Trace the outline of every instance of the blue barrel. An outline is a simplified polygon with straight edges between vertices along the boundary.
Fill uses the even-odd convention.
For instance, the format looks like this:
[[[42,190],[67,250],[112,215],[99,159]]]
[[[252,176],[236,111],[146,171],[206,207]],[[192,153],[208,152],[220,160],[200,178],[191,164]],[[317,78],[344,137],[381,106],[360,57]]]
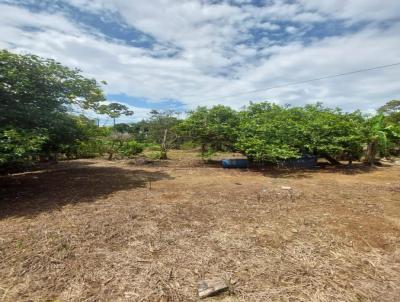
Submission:
[[[224,159],[223,161],[222,159],[222,164],[223,168],[248,168],[249,163],[247,159]]]

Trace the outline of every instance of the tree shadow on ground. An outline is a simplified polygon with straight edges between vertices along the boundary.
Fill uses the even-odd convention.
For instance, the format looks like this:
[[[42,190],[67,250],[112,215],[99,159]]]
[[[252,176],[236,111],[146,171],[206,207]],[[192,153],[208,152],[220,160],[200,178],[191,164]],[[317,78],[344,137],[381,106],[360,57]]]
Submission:
[[[381,164],[377,166],[370,166],[363,163],[358,162],[351,165],[344,164],[336,166],[328,163],[323,162],[318,164],[315,168],[308,169],[302,168],[280,168],[276,166],[272,165],[258,165],[256,164],[252,165],[247,169],[240,169],[243,170],[247,170],[261,173],[265,176],[275,178],[295,178],[293,179],[311,178],[312,174],[319,173],[332,173],[348,175],[355,175],[368,173],[376,171],[376,170],[391,167],[391,165]],[[210,160],[203,163],[203,167],[207,167],[220,168],[222,169],[222,165],[220,160]],[[228,171],[231,169],[225,169]]]
[[[93,202],[101,198],[104,198],[117,191],[146,187],[150,181],[153,182],[165,179],[173,179],[167,173],[161,172],[154,172],[137,169],[133,170],[116,167],[92,166],[93,162],[72,161],[63,163],[51,170],[46,170],[1,177],[0,180],[0,219],[13,216],[18,217],[28,217],[37,215],[44,212],[59,208],[67,204],[86,202]]]
[[[307,178],[311,178],[313,174],[317,173],[324,174],[324,173],[329,174],[333,173],[337,174],[350,175],[356,175],[370,173],[378,170],[386,168],[391,167],[390,165],[371,166],[361,163],[356,163],[350,166],[345,164],[337,166],[323,163],[312,169],[293,169],[272,167],[260,169],[254,169],[254,171],[259,171],[265,176],[276,178],[291,178],[298,179]]]

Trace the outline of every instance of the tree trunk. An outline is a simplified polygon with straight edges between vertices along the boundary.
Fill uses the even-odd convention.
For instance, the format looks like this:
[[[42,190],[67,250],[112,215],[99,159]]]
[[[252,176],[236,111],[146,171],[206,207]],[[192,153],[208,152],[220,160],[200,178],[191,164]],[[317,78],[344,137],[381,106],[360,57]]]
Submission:
[[[332,164],[337,166],[342,164],[334,158],[328,154],[323,154],[322,156],[326,159]]]
[[[113,141],[111,147],[107,153],[109,153],[109,155],[108,160],[112,160],[114,152],[114,145],[115,145]]]
[[[201,146],[201,155],[204,161],[204,156],[206,152],[206,144],[202,143]]]
[[[168,129],[165,129],[164,132],[163,140],[161,144],[161,151],[160,158],[161,160],[165,160],[168,159],[167,154],[167,139]]]
[[[167,151],[162,149],[160,153],[160,158],[161,160],[165,160],[168,159],[167,155]]]
[[[375,141],[373,141],[369,143],[368,144],[366,152],[365,162],[371,166],[373,166],[375,163],[376,156],[378,152],[377,147],[377,142]]]
[[[353,160],[353,155],[352,154],[348,154],[348,166],[352,166]]]

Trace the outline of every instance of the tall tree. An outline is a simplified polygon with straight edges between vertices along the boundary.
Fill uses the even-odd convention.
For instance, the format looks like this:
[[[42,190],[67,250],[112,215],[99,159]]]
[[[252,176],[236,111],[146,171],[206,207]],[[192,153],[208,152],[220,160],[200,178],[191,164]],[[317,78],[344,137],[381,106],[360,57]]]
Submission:
[[[400,129],[394,125],[388,124],[386,123],[385,118],[382,114],[371,117],[367,120],[365,124],[364,133],[367,143],[367,147],[365,159],[365,162],[372,166],[376,163],[376,158],[379,154],[384,155],[388,155],[388,148],[391,141],[400,141]]]
[[[115,127],[116,123],[116,118],[118,118],[123,115],[128,116],[130,116],[134,114],[134,112],[130,110],[127,106],[119,103],[109,103],[111,104],[104,105],[104,104],[97,107],[96,110],[99,114],[103,114],[107,115],[113,119],[113,124]]]
[[[361,156],[364,140],[362,132],[362,126],[364,122],[364,117],[360,112],[344,113],[338,108],[333,109],[324,107],[320,102],[315,105],[307,105],[301,108],[293,108],[293,110],[299,110],[305,113],[302,121],[298,126],[303,127],[303,134],[299,143],[298,147],[304,152],[315,154],[325,158],[333,164],[341,164],[336,159],[337,156],[346,154],[351,164],[352,159],[356,159]]]
[[[239,122],[239,118],[237,112],[227,106],[217,105],[209,109],[205,107],[199,107],[195,110],[190,112],[187,118],[183,122],[180,127],[182,131],[196,143],[200,144],[202,155],[209,149],[217,151],[224,150],[234,150],[237,134],[236,130]]]
[[[99,103],[106,100],[101,89],[95,79],[87,79],[80,74],[80,70],[68,68],[53,60],[41,58],[34,55],[22,55],[14,54],[5,50],[0,50],[0,110],[2,113],[0,116],[0,127],[9,126],[13,126],[24,129],[41,128],[46,128],[56,121],[55,115],[66,112],[73,106],[78,106],[85,109],[91,109],[96,108]]]
[[[296,126],[302,124],[295,120],[295,115],[290,119],[285,108],[271,103],[265,102],[266,103],[252,104],[245,110],[240,113],[240,121],[238,129],[238,139],[236,143],[237,149],[253,161],[260,161],[273,162],[280,159],[295,158],[299,156],[301,151],[296,146],[300,143],[302,131],[302,129]],[[299,119],[302,120],[302,114]]]
[[[67,113],[77,106],[86,109],[95,109],[105,98],[101,89],[96,80],[85,78],[78,69],[73,69],[66,67],[51,59],[46,59],[33,55],[25,55],[15,54],[5,50],[0,50],[0,136],[4,138],[8,137],[10,142],[14,144],[13,148],[0,149],[0,157],[13,160],[16,166],[18,162],[31,160],[38,154],[44,151],[48,153],[62,149],[62,145],[77,141],[81,134],[75,119]],[[16,157],[6,153],[23,149],[28,152],[15,152]],[[32,142],[32,148],[27,148],[27,142]]]
[[[239,151],[256,161],[269,161],[273,162],[278,160],[298,157],[304,153],[318,155],[326,158],[335,165],[339,163],[334,157],[345,152],[355,157],[361,152],[363,141],[361,126],[363,122],[362,116],[356,112],[351,114],[343,113],[338,109],[325,108],[320,104],[297,107],[283,106],[267,103],[252,104],[240,114],[240,123],[238,129],[238,139],[236,145]]]
[[[378,113],[383,114],[386,118],[387,123],[392,123],[400,126],[400,100],[391,100],[384,105],[378,109]]]
[[[160,145],[161,152],[160,159],[166,159],[168,158],[167,154],[168,150],[172,148],[179,137],[176,127],[179,123],[178,117],[178,113],[172,110],[162,110],[164,111],[156,110],[152,110],[150,113],[150,117],[147,124],[148,128],[148,132],[149,138],[153,140]]]

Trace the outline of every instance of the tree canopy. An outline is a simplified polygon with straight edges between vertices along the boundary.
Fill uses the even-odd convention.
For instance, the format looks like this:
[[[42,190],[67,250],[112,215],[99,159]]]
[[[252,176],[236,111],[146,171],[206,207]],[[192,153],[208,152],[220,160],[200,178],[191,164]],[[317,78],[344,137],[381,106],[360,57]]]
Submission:
[[[239,121],[238,113],[229,107],[220,105],[218,105],[211,108],[199,107],[195,110],[189,112],[188,117],[184,120],[180,126],[181,131],[201,146],[201,150],[203,154],[209,149],[218,151],[219,150],[234,150],[234,146],[237,136],[237,128]]]
[[[156,143],[160,145],[160,159],[167,159],[167,154],[168,150],[172,148],[179,137],[176,128],[180,121],[178,120],[177,116],[177,112],[170,110],[166,110],[162,111],[158,110],[151,110],[147,125],[149,139],[151,139]]]
[[[34,55],[19,55],[1,49],[0,54],[0,110],[2,113],[0,117],[0,127],[9,126],[16,126],[20,128],[27,129],[49,127],[57,121],[57,115],[66,112],[74,106],[78,106],[85,109],[95,109],[101,101],[106,101],[103,93],[96,80],[85,78],[78,69],[70,69],[51,59],[44,59]]]
[[[116,118],[118,118],[123,115],[128,116],[130,116],[134,114],[134,112],[130,110],[127,106],[119,103],[111,103],[109,104],[102,104],[95,108],[97,113],[107,115],[113,119],[113,124],[115,127],[116,123]]]
[[[400,126],[400,100],[392,100],[388,102],[383,106],[378,109],[378,113],[383,114],[386,118],[387,122],[395,124],[399,126]]]
[[[70,156],[78,153],[79,144],[89,140],[94,131],[89,129],[93,129],[94,125],[93,121],[83,116],[77,116],[73,111],[78,108],[96,111],[106,99],[99,84],[96,80],[84,77],[79,69],[71,69],[51,59],[46,59],[33,55],[25,55],[15,54],[5,50],[0,50],[0,140],[2,144],[0,151],[0,170],[12,166],[18,166],[35,160],[41,157],[54,158],[60,153]],[[122,105],[110,107],[110,111],[113,116],[126,108]]]
[[[227,106],[217,105],[210,108],[200,106],[189,112],[185,118],[179,120],[178,113],[172,110],[152,110],[148,118],[139,122],[127,124],[116,124],[116,119],[123,115],[131,116],[133,113],[128,106],[117,103],[108,103],[97,80],[84,77],[80,70],[66,67],[51,59],[46,59],[33,55],[19,55],[2,49],[0,58],[0,170],[4,170],[44,158],[51,159],[60,154],[66,157],[84,157],[108,154],[109,158],[135,155],[143,150],[144,144],[156,144],[160,153],[158,158],[165,159],[170,148],[179,148],[188,142],[193,147],[199,147],[203,157],[217,151],[231,151],[238,152],[248,157],[251,161],[266,162],[277,162],[281,160],[297,158],[305,154],[310,154],[326,158],[331,162],[337,164],[339,159],[360,159],[364,154],[364,161],[370,164],[374,164],[378,155],[383,156],[400,153],[400,100],[391,100],[377,110],[377,114],[370,115],[364,114],[359,111],[345,112],[338,108],[328,108],[319,103],[296,107],[284,106],[269,102],[251,103],[241,110],[235,110]],[[101,127],[89,118],[74,112],[76,108],[88,109],[94,112],[107,115],[115,120],[113,127]]]

